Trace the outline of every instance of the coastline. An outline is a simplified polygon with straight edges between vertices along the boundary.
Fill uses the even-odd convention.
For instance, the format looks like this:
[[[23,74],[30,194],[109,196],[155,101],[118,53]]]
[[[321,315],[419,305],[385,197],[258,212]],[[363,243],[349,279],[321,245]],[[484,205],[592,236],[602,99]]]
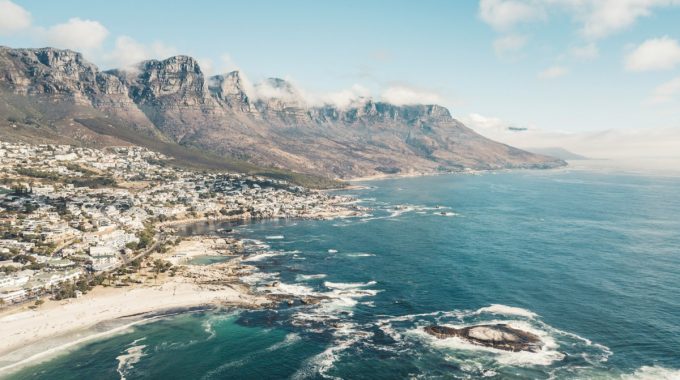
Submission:
[[[146,284],[120,288],[112,287],[98,287],[80,298],[58,301],[48,300],[37,309],[30,309],[25,305],[0,311],[0,321],[4,330],[10,333],[3,337],[3,346],[0,350],[0,377],[40,360],[46,360],[72,347],[122,330],[133,325],[161,317],[171,310],[185,310],[200,307],[215,307],[226,306],[248,308],[262,307],[272,302],[265,297],[251,294],[247,286],[234,283],[208,284],[197,283],[193,277],[176,276],[164,278],[158,285],[150,285]],[[106,322],[124,319],[132,317],[139,317],[134,322],[103,331],[88,331]],[[238,269],[232,262],[215,265],[217,269],[227,270]],[[61,343],[55,346],[49,341]],[[153,313],[151,318],[142,318]]]
[[[34,304],[25,302],[0,309],[0,322],[3,332],[3,343],[0,347],[0,378],[26,367],[51,359],[77,347],[103,337],[128,331],[131,326],[199,308],[235,307],[244,309],[268,307],[281,302],[298,302],[292,297],[279,294],[257,293],[240,278],[249,275],[258,268],[242,264],[241,239],[219,237],[195,236],[174,244],[169,251],[151,253],[136,271],[106,277],[108,281],[77,298],[54,300],[44,297]],[[268,219],[293,219],[324,220],[362,216],[367,210],[354,205],[348,206],[352,201],[344,197],[318,197],[311,194],[304,203],[306,207],[261,215],[246,211],[235,215],[183,215],[176,219],[153,223],[157,242],[167,242],[159,236],[168,233],[172,234],[177,227],[207,223],[231,222],[241,224]],[[224,256],[228,261],[206,265],[185,265],[195,257],[206,256]],[[155,272],[153,260],[161,260],[175,266],[172,271]],[[315,302],[306,298],[302,303]]]
[[[232,256],[231,260],[220,263],[207,265],[182,265],[176,277],[162,274],[151,283],[147,279],[141,284],[134,284],[124,287],[98,286],[83,296],[59,301],[48,299],[39,307],[32,309],[30,304],[23,304],[0,309],[0,323],[4,331],[12,332],[3,336],[3,345],[0,349],[0,378],[26,367],[57,356],[68,350],[97,339],[125,331],[132,326],[198,308],[233,307],[247,309],[267,307],[281,300],[254,293],[250,286],[240,281],[241,277],[251,273],[257,268],[241,263],[241,256],[234,258],[229,246],[217,248],[214,241],[224,239],[197,235],[186,240],[166,254],[154,253],[149,257],[165,259],[176,264],[181,263],[169,256],[180,251],[188,252],[187,259],[208,254]],[[247,214],[227,216],[185,218],[157,223],[154,228],[175,227],[207,222],[247,222],[260,219]],[[296,217],[303,219],[330,219],[356,216],[357,211],[332,209]],[[134,321],[110,328],[101,325],[132,318]],[[231,244],[241,244],[239,239]],[[103,332],[96,329],[106,328]]]
[[[348,189],[352,187],[351,183],[359,182],[363,182],[383,180],[391,179],[408,178],[417,177],[432,176],[436,176],[444,174],[458,174],[456,173],[449,173],[427,172],[417,172],[415,173],[386,174],[377,174],[368,176],[360,177],[354,177],[346,180],[350,185],[344,189]]]
[[[486,173],[508,172],[517,171],[535,171],[573,169],[570,165],[569,161],[565,161],[565,165],[553,167],[541,168],[524,168],[520,167],[512,168],[485,169],[462,171],[438,172],[439,171],[421,172],[400,173],[392,174],[377,174],[369,176],[359,177],[355,177],[344,180],[351,185],[338,190],[349,190],[359,188],[362,186],[354,184],[358,182],[366,182],[396,179],[423,177],[432,177],[446,175],[478,175]]]

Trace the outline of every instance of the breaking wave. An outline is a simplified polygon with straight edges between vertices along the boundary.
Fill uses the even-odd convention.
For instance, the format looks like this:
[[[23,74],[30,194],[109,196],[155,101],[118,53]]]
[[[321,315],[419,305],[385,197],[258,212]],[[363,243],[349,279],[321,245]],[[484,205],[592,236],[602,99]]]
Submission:
[[[131,343],[129,348],[125,350],[125,353],[116,357],[118,362],[117,371],[119,374],[121,380],[126,380],[126,376],[128,375],[130,370],[134,368],[134,365],[140,361],[143,356],[145,356],[143,350],[148,346],[144,345],[138,345],[137,343],[146,339],[147,338],[141,338],[136,340]]]
[[[297,275],[296,277],[296,281],[300,282],[313,280],[326,278],[328,276],[325,274],[314,274],[312,275]]]
[[[377,325],[384,334],[392,338],[397,346],[416,353],[424,346],[429,347],[446,360],[465,370],[469,370],[475,376],[494,375],[504,367],[515,366],[549,366],[560,362],[569,357],[575,366],[596,367],[607,361],[612,352],[605,346],[597,344],[575,334],[563,331],[542,322],[537,314],[522,308],[495,304],[475,310],[459,310],[417,314],[384,318],[378,321]],[[457,328],[467,327],[482,324],[506,324],[511,327],[537,335],[544,344],[538,352],[513,352],[478,345],[458,337],[440,339],[425,332],[424,327],[434,324]]]
[[[342,289],[340,290],[349,289],[354,289],[366,287],[371,286],[376,284],[376,282],[375,281],[371,281],[364,283],[338,283],[326,281],[325,283],[324,281],[324,286],[330,289]]]

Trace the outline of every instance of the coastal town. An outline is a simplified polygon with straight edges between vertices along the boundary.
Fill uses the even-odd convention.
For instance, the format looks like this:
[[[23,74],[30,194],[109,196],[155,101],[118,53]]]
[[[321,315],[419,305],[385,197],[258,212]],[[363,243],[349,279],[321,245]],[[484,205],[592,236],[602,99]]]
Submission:
[[[145,270],[156,279],[161,272],[175,273],[182,261],[177,258],[187,254],[179,248],[205,255],[215,244],[203,249],[200,242],[181,244],[182,238],[173,233],[175,226],[190,223],[217,221],[290,218],[321,219],[356,216],[364,211],[349,198],[307,189],[284,181],[242,174],[199,171],[177,168],[167,156],[140,147],[130,146],[95,149],[63,145],[33,145],[21,143],[0,142],[0,308],[19,304],[37,308],[47,299],[57,300],[81,297],[96,286],[126,285],[131,281],[140,281],[139,273]]]

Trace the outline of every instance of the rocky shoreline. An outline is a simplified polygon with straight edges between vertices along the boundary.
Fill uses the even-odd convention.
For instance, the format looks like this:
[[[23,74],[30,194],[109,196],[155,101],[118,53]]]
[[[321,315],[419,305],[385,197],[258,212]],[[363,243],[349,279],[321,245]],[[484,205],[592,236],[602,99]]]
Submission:
[[[456,328],[439,325],[433,325],[425,327],[425,332],[439,339],[445,339],[455,337],[460,338],[473,344],[507,351],[518,352],[522,351],[535,352],[540,351],[544,344],[538,336],[532,333],[514,328],[506,324],[489,324],[487,325],[477,325],[460,328]]]

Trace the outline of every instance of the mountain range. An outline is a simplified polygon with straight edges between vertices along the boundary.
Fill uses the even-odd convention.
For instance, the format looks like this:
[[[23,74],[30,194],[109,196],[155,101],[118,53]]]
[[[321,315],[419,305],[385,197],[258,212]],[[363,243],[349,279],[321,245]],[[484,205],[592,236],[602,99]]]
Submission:
[[[143,145],[189,162],[240,167],[253,171],[262,170],[274,173],[296,172],[311,176],[344,179],[381,174],[399,174],[511,168],[550,168],[565,165],[560,159],[528,152],[490,140],[476,133],[451,116],[447,108],[437,105],[396,105],[361,97],[342,107],[331,104],[310,105],[292,84],[282,79],[270,78],[251,86],[238,71],[212,76],[205,75],[194,58],[179,55],[162,60],[147,60],[131,68],[102,71],[77,52],[52,48],[22,49],[0,47],[0,138],[102,146],[121,144]]]

